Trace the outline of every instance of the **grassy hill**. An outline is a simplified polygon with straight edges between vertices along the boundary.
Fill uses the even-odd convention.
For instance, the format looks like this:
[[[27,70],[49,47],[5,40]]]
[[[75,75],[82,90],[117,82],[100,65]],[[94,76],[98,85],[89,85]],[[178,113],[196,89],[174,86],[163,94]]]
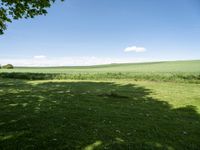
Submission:
[[[175,61],[173,62],[139,63],[137,64],[117,64],[82,67],[61,67],[39,68],[16,68],[12,70],[5,70],[1,69],[0,78],[0,149],[6,150],[15,149],[49,149],[92,150],[97,149],[102,150],[106,149],[110,150],[143,149],[158,150],[162,149],[171,150],[197,150],[200,146],[200,83],[200,61]]]
[[[140,63],[116,64],[103,65],[91,66],[86,66],[64,67],[17,67],[14,69],[9,70],[1,69],[0,77],[7,78],[29,79],[33,80],[38,79],[74,79],[83,80],[87,79],[91,80],[92,79],[96,80],[103,79],[103,80],[108,79],[129,79],[140,80],[163,81],[175,81],[199,83],[200,81],[200,60],[195,60],[191,61],[180,61],[162,62]]]
[[[141,63],[137,63],[117,64],[100,65],[92,66],[85,66],[65,67],[17,67],[13,70],[7,70],[1,69],[1,72],[23,72],[42,73],[61,73],[80,72],[128,72],[176,72],[188,72],[186,73],[193,72],[200,72],[200,60],[195,60],[191,61],[179,61],[159,62]]]

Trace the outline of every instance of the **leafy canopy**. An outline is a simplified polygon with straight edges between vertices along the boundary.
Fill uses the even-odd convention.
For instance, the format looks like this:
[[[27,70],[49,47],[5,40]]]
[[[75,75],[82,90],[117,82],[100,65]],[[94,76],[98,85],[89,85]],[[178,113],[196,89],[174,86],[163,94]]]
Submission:
[[[34,17],[39,15],[43,15],[47,14],[47,10],[46,9],[50,7],[56,0],[0,0],[0,34],[3,34],[7,27],[7,23],[12,22],[12,20],[15,20],[23,18],[34,18]],[[60,0],[63,1],[65,0]]]

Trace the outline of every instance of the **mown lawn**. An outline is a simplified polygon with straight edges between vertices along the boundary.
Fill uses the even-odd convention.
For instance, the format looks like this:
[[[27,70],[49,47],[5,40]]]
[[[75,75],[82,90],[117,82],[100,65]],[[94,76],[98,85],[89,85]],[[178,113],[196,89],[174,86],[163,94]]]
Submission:
[[[9,79],[0,79],[0,149],[60,149],[67,149],[71,150],[76,149],[90,150],[103,149],[111,149],[115,150],[120,149],[150,149],[187,150],[200,149],[200,85],[198,84],[161,82],[117,80],[111,82],[95,81],[71,81],[67,80],[55,81],[32,81]]]

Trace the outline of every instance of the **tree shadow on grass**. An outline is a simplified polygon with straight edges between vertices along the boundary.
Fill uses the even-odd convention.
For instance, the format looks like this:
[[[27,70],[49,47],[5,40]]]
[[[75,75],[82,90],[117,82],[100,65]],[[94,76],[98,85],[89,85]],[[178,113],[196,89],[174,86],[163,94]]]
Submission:
[[[131,84],[121,85],[115,83],[107,82],[42,82],[39,84],[30,84],[22,80],[10,81],[1,82],[0,86],[2,90],[0,93],[0,149],[82,149],[86,150],[101,149],[153,149],[199,149],[200,145],[200,116],[193,106],[189,106],[175,109],[170,106],[167,102],[155,99],[150,96],[151,90],[147,89],[143,87]]]

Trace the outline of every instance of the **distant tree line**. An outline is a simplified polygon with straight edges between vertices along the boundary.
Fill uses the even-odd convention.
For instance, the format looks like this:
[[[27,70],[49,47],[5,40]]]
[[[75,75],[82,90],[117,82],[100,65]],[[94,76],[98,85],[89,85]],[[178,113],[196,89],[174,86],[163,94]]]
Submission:
[[[8,64],[1,66],[0,64],[0,69],[14,69],[14,66],[12,64]]]

